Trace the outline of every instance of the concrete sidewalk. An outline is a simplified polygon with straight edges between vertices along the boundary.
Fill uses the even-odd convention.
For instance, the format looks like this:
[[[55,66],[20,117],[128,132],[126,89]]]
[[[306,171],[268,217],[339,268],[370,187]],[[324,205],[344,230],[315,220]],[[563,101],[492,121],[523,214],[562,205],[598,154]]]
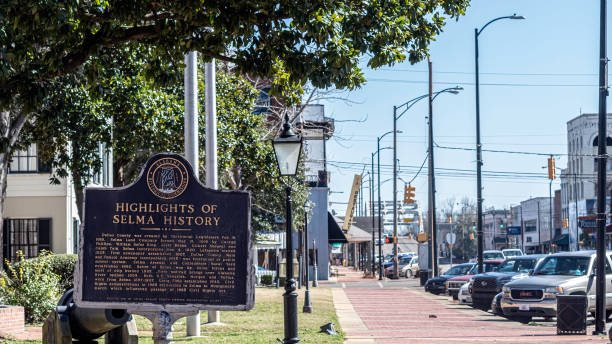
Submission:
[[[416,280],[412,280],[411,287],[395,286],[391,283],[376,285],[353,281],[343,281],[341,270],[338,283],[345,283],[344,287],[332,289],[333,297],[340,323],[346,334],[346,343],[353,344],[378,343],[468,343],[472,344],[487,343],[531,343],[535,344],[552,343],[610,343],[606,337],[589,335],[583,336],[557,336],[555,322],[542,323],[538,322],[527,325],[512,321],[492,314],[454,303],[449,297],[425,293]],[[356,276],[350,276],[349,280],[354,280]],[[357,284],[368,284],[366,288]],[[591,333],[592,327],[587,332]]]

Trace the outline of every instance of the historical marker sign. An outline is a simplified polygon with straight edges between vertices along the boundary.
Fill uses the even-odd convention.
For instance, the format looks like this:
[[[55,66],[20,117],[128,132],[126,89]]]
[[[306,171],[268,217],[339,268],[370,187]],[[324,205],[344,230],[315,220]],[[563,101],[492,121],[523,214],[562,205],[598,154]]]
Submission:
[[[125,308],[131,310],[170,310],[191,311],[199,309],[246,310],[254,306],[254,275],[251,252],[250,193],[240,191],[219,191],[205,188],[194,175],[190,164],[181,156],[174,154],[159,154],[149,159],[136,182],[121,188],[87,188],[85,196],[85,220],[81,230],[79,258],[75,283],[75,300],[80,307]]]

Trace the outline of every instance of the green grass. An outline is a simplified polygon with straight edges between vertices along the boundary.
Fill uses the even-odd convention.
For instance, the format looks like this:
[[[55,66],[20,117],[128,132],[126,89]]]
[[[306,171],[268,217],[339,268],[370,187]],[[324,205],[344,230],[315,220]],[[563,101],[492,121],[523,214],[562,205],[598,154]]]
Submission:
[[[190,343],[241,343],[267,343],[275,343],[277,338],[283,338],[283,288],[256,288],[255,308],[247,312],[221,312],[221,321],[226,325],[220,326],[214,326],[204,325],[207,321],[207,312],[201,312],[201,319],[202,325],[200,338],[185,338],[185,318],[181,319],[175,323],[173,335],[175,342]],[[313,314],[302,313],[304,289],[299,290],[298,307],[298,315],[299,337],[302,343],[323,343],[340,344],[344,342],[344,335],[340,328],[333,304],[331,290],[327,288],[311,288],[311,297],[313,308]],[[139,333],[139,343],[152,343],[151,323],[144,317],[135,316]],[[321,326],[332,321],[340,335],[332,336],[319,332]],[[7,343],[15,344],[28,343],[38,343],[42,341],[9,341]],[[103,344],[103,339],[99,340]]]

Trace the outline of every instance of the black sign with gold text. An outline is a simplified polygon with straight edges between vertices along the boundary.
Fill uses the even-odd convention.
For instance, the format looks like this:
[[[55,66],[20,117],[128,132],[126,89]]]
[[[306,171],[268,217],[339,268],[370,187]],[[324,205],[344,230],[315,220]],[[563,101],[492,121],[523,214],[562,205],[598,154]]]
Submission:
[[[251,235],[250,220],[250,193],[241,191],[219,191],[205,188],[194,175],[190,164],[181,156],[174,154],[158,154],[147,162],[137,181],[128,186],[120,188],[87,188],[85,196],[85,220],[81,230],[80,247],[75,286],[76,303],[82,307],[101,307],[150,308],[185,305],[200,309],[251,309],[254,301],[254,284],[250,246]]]

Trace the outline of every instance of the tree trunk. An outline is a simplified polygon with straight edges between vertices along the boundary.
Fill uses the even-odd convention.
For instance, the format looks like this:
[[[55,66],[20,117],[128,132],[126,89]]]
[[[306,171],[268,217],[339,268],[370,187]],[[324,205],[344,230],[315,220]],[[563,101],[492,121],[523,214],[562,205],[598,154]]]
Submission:
[[[6,194],[9,160],[9,159],[14,146],[28,117],[27,115],[19,114],[11,124],[11,113],[5,109],[4,111],[0,111],[0,142],[1,146],[0,155],[0,186],[1,190],[0,201],[0,259],[3,261],[0,264],[0,271],[2,271],[4,266],[4,247],[3,228],[4,210]]]

